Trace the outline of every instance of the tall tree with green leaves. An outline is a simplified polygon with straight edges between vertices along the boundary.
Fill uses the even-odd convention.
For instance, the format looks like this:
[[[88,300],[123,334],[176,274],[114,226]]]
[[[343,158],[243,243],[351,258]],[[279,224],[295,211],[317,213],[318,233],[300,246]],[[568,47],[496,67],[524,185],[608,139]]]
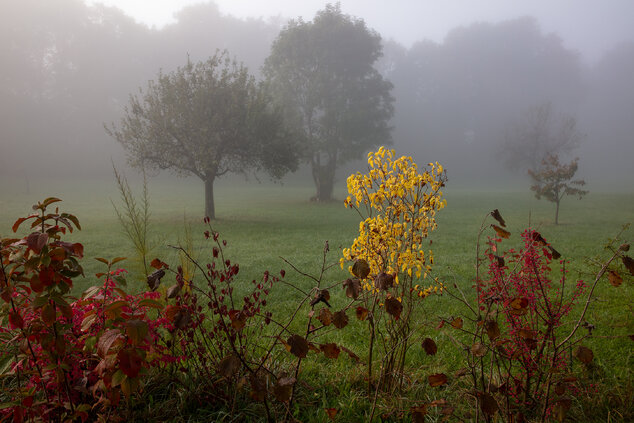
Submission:
[[[316,189],[315,200],[328,201],[332,196],[337,167],[349,160],[361,158],[364,152],[378,145],[391,143],[391,133],[390,120],[393,115],[393,98],[390,93],[393,84],[383,78],[373,65],[382,54],[381,37],[374,31],[367,28],[363,20],[342,14],[339,6],[327,5],[324,10],[318,12],[313,21],[291,20],[273,43],[270,55],[265,62],[263,71],[286,115],[293,124],[298,137],[304,146],[304,160],[310,164]]]
[[[530,170],[528,172],[534,183],[530,189],[535,192],[536,199],[543,197],[547,200],[556,204],[555,223],[557,226],[559,212],[560,202],[564,196],[569,195],[577,196],[580,199],[589,192],[576,187],[585,185],[585,180],[572,180],[578,168],[578,159],[574,159],[568,164],[560,163],[557,154],[549,154],[542,162],[541,166],[538,171]]]
[[[149,169],[170,169],[180,175],[195,175],[205,183],[205,215],[215,219],[214,184],[216,179],[228,173],[244,173],[248,171],[266,171],[272,178],[279,178],[287,172],[296,170],[299,161],[295,143],[285,125],[281,110],[273,106],[270,95],[263,84],[258,84],[245,67],[230,58],[228,52],[217,53],[207,61],[194,64],[190,62],[169,74],[159,73],[156,80],[149,81],[147,88],[136,95],[131,95],[123,117],[118,126],[106,127],[106,131],[126,148],[129,161],[133,166]]]

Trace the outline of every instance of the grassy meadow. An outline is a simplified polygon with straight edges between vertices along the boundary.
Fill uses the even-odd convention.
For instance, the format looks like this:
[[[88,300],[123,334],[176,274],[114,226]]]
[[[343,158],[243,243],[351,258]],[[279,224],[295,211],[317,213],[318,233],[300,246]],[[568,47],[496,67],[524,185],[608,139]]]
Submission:
[[[488,212],[497,208],[505,219],[512,236],[502,244],[508,248],[520,246],[520,233],[531,224],[569,261],[570,279],[592,280],[597,269],[587,259],[606,253],[603,248],[608,238],[616,236],[626,222],[634,222],[634,193],[592,193],[581,200],[566,198],[562,201],[559,225],[554,225],[554,204],[536,200],[529,192],[453,190],[450,183],[445,190],[447,205],[437,216],[438,227],[431,237],[435,260],[434,274],[447,284],[456,284],[468,293],[474,278],[476,240],[481,223]],[[350,245],[358,228],[359,216],[340,201],[324,204],[309,202],[313,187],[299,183],[275,184],[239,181],[221,182],[216,186],[216,220],[211,224],[229,244],[224,254],[240,265],[241,280],[245,285],[267,269],[273,273],[285,268],[287,280],[308,291],[312,286],[310,280],[293,271],[281,256],[306,273],[319,274],[325,240],[329,243],[328,263],[338,263],[341,248]],[[60,210],[76,214],[83,228],[69,238],[84,244],[85,252],[83,263],[86,277],[77,279],[74,293],[78,294],[97,282],[94,274],[105,270],[94,258],[125,256],[130,259],[120,264],[131,272],[129,280],[136,281],[132,290],[142,290],[144,286],[140,265],[134,258],[134,251],[120,228],[111,201],[121,204],[114,180],[48,181],[31,182],[29,194],[18,184],[0,185],[0,237],[10,236],[14,220],[29,213],[32,204],[49,196],[61,197]],[[632,341],[624,336],[634,334],[632,302],[634,285],[629,274],[620,288],[614,288],[605,280],[600,282],[586,320],[596,327],[593,338],[584,343],[594,350],[597,375],[616,390],[597,402],[597,420],[610,413],[616,422],[620,416],[633,416],[632,405],[626,402],[633,398],[634,361]],[[152,233],[156,246],[153,255],[170,264],[178,263],[177,252],[168,246],[186,242],[186,226],[191,230],[195,254],[204,264],[210,251],[204,239],[202,184],[194,179],[155,180],[149,179]],[[304,378],[310,386],[300,403],[317,407],[313,414],[302,414],[306,421],[328,421],[323,408],[342,408],[341,421],[353,421],[367,411],[367,401],[361,398],[364,372],[347,359],[339,359],[328,371],[336,374],[323,375],[322,356],[305,362]],[[437,341],[440,353],[432,359],[424,355],[420,346],[414,345],[411,355],[412,382],[421,381],[421,388],[410,393],[417,398],[386,398],[385,410],[395,405],[406,409],[416,400],[428,401],[444,396],[442,391],[429,389],[424,378],[431,371],[455,372],[464,355],[435,327],[440,318],[461,314],[461,306],[447,296],[426,298],[423,315],[419,318],[421,336],[433,336]],[[366,350],[364,326],[351,319],[352,330],[324,333],[323,337],[362,353]],[[270,302],[273,315],[282,316],[293,311],[302,296],[281,283],[272,293]],[[348,273],[336,265],[325,275],[333,284],[346,278]],[[331,289],[333,309],[345,305],[345,296],[339,288]],[[346,196],[341,185],[334,195],[341,200]],[[633,240],[634,231],[631,227],[623,238]],[[133,191],[140,192],[140,185],[132,180]]]

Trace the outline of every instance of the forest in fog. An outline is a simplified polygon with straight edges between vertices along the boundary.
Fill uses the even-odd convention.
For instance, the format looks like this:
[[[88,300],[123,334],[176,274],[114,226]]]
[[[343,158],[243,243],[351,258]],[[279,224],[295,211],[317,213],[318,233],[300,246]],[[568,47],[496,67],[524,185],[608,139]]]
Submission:
[[[449,182],[462,187],[479,180],[482,188],[504,181],[526,182],[526,172],[521,163],[504,157],[505,139],[538,108],[549,107],[554,121],[562,117],[574,118],[580,137],[578,147],[567,152],[568,158],[580,157],[579,175],[593,188],[630,190],[634,174],[631,158],[634,154],[634,43],[617,44],[595,62],[584,61],[579,52],[567,48],[558,34],[544,32],[537,19],[527,16],[496,23],[480,22],[452,29],[441,43],[423,39],[407,47],[391,39],[383,39],[383,55],[376,64],[380,73],[393,84],[395,114],[392,120],[394,148],[400,153],[413,155],[417,162],[440,161],[448,170]],[[213,2],[186,7],[176,15],[176,22],[157,29],[138,23],[115,8],[87,5],[78,0],[37,1],[27,0],[1,2],[0,49],[0,175],[10,176],[112,177],[111,160],[122,165],[126,159],[122,147],[104,132],[104,125],[119,120],[131,93],[136,93],[161,71],[170,72],[188,61],[204,61],[220,49],[226,49],[257,77],[277,35],[287,22],[282,19],[241,19],[222,14]]]

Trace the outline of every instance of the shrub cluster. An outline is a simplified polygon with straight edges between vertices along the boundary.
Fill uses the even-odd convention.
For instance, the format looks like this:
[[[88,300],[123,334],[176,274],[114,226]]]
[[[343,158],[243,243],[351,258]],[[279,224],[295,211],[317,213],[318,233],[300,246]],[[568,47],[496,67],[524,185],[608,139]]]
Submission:
[[[522,235],[523,248],[503,250],[503,239],[511,237],[498,210],[489,213],[495,224],[481,226],[480,237],[492,227],[482,258],[478,241],[478,264],[473,292],[465,294],[458,286],[446,287],[434,277],[431,283],[433,254],[424,250],[426,235],[435,228],[435,213],[445,206],[441,190],[446,179],[442,167],[437,164],[420,173],[410,157],[395,158],[393,151],[382,149],[368,156],[369,173],[352,175],[348,180],[350,195],[344,203],[360,212],[359,236],[335,263],[327,263],[328,243],[324,246],[321,271],[312,276],[286,261],[292,268],[315,284],[308,290],[284,280],[285,272],[264,274],[249,284],[240,281],[240,266],[225,256],[225,243],[206,218],[204,235],[210,246],[207,264],[191,256],[187,248],[176,247],[183,262],[173,267],[157,258],[151,261],[145,292],[128,294],[125,270],[119,267],[124,258],[98,258],[105,270],[95,276],[100,282],[77,299],[71,296],[73,280],[82,274],[83,245],[63,240],[67,233],[81,228],[76,216],[49,208],[61,200],[51,197],[34,206],[35,213],[15,221],[13,232],[30,223],[30,232],[25,237],[0,239],[0,421],[124,421],[148,412],[144,399],[159,384],[162,399],[181,398],[168,413],[199,405],[234,419],[248,418],[248,403],[269,421],[295,420],[301,403],[300,384],[301,370],[306,360],[319,356],[333,361],[342,356],[365,366],[369,409],[364,417],[373,420],[379,395],[402,393],[416,382],[408,374],[406,354],[419,339],[424,352],[431,356],[439,351],[435,341],[424,333],[419,310],[427,296],[438,291],[464,305],[462,316],[445,316],[437,327],[464,352],[463,366],[452,375],[433,373],[425,374],[430,389],[439,389],[434,400],[421,403],[413,399],[406,408],[382,417],[410,415],[413,422],[423,421],[433,409],[444,420],[451,418],[514,421],[564,419],[574,400],[594,389],[572,372],[572,357],[589,367],[594,353],[584,344],[583,323],[596,285],[605,274],[614,286],[622,285],[624,272],[634,273],[634,262],[627,254],[629,243],[613,246],[592,283],[569,282],[564,260],[558,278],[552,268],[561,255],[536,231],[528,228]],[[368,350],[363,355],[323,336],[348,327],[350,313],[365,324]],[[272,288],[279,285],[301,292],[302,298],[288,316],[275,317],[267,307]],[[349,262],[351,277],[342,282],[326,284],[326,269]],[[331,312],[331,291],[338,286],[346,305]],[[341,410],[325,407],[327,417],[334,420]],[[455,387],[453,396],[441,387]],[[487,271],[481,275],[481,263],[487,263]]]

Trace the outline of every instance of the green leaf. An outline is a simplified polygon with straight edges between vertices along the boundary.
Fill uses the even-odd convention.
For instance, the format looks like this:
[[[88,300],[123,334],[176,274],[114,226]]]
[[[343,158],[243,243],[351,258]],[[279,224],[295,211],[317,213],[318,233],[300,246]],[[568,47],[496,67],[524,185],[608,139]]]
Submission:
[[[113,280],[118,284],[125,287],[126,285],[127,287],[127,281],[125,277],[120,275],[113,277]]]
[[[118,369],[112,376],[111,387],[116,387],[120,385],[126,377],[122,370]]]

